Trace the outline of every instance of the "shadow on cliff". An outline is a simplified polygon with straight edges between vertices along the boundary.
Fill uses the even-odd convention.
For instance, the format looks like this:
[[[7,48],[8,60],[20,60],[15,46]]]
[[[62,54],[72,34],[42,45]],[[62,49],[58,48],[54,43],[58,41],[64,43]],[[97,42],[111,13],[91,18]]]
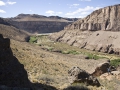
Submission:
[[[32,83],[32,89],[35,90],[58,90],[56,88],[52,86],[39,83]]]
[[[14,56],[10,47],[10,39],[6,38],[2,38],[4,37],[0,34],[0,86],[3,85],[5,85],[7,87],[15,87],[24,88],[28,88],[32,90],[32,89],[36,90],[34,89],[38,88],[36,89],[41,88],[45,88],[44,90],[51,90],[49,89],[46,88],[52,88],[50,89],[52,90],[57,90],[53,87],[37,83],[31,83],[28,78],[27,72],[24,68],[24,65],[20,63],[16,57]],[[4,90],[3,88],[2,90]],[[5,90],[7,90],[6,88]]]

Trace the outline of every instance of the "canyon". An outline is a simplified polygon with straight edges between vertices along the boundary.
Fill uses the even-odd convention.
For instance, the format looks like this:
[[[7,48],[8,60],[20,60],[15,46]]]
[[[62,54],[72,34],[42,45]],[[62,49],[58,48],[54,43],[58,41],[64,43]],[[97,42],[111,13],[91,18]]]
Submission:
[[[18,28],[26,31],[30,33],[50,33],[57,32],[64,29],[65,26],[79,19],[77,18],[65,18],[57,16],[49,16],[49,17],[41,15],[33,14],[19,14],[18,16],[11,18],[5,18],[5,20],[8,20],[6,21]]]
[[[71,24],[70,24],[64,28],[65,29],[57,33],[52,34],[50,37],[53,40],[61,42],[68,43],[69,45],[76,46],[80,48],[82,48],[95,51],[107,53],[111,54],[115,54],[119,55],[120,53],[120,46],[119,48],[120,42],[119,43],[120,37],[120,35],[119,37],[120,31],[119,33],[120,29],[120,5],[118,4],[119,5],[110,6],[103,8],[100,9],[92,12],[91,14],[86,17],[82,19],[78,20],[75,22]]]

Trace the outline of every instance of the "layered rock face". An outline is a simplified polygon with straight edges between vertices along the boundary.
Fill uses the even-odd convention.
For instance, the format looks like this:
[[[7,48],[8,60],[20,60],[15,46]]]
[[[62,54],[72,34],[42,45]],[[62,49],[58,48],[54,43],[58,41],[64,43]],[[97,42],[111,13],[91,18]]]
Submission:
[[[19,62],[16,57],[14,57],[10,47],[10,39],[6,38],[5,40],[1,34],[0,35],[0,85],[4,85],[10,87],[19,87],[26,88],[30,88],[30,81],[29,83],[27,72],[25,70],[23,65],[19,63]]]
[[[0,18],[0,34],[1,34],[5,37],[16,40],[21,41],[28,41],[29,37],[29,35],[21,30],[16,28],[12,25],[2,18]]]
[[[64,25],[65,26],[71,23],[72,22],[62,22],[48,21],[19,21],[21,22],[15,21],[9,21],[9,23],[10,23],[16,27],[20,29],[24,30],[30,33],[50,33],[57,32],[64,29]]]
[[[19,14],[19,15],[13,18],[7,18],[6,20],[11,24],[20,29],[27,31],[31,33],[50,33],[57,32],[64,29],[65,26],[73,22],[74,21],[79,20],[76,18],[64,18],[57,16],[52,16],[48,17],[40,15],[32,14],[34,15],[28,14]]]
[[[120,41],[119,43],[120,37],[120,31],[119,33],[120,27],[120,5],[114,5],[116,6],[111,6],[100,9],[95,11],[91,14],[87,16],[87,17],[77,21],[71,24],[64,28],[66,29],[62,31],[61,32],[52,34],[50,37],[53,40],[68,43],[70,45],[76,46],[80,48],[84,48],[90,50],[101,52],[112,54],[115,54],[120,55]]]
[[[103,30],[116,31],[120,31],[120,5],[116,5],[114,6],[110,6],[97,10],[93,12],[89,15],[86,17],[71,24],[65,27],[64,29],[69,30],[69,29],[74,30],[74,29],[83,30],[88,30],[92,31]]]

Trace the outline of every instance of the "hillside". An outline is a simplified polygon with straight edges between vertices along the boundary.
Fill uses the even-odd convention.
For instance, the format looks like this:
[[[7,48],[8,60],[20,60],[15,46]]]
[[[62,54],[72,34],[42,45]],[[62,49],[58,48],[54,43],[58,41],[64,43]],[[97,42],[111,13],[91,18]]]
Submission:
[[[18,16],[11,18],[7,18],[6,20],[13,25],[18,28],[29,32],[32,33],[48,33],[57,32],[64,29],[65,26],[73,22],[74,21],[79,20],[76,18],[64,18],[57,16],[48,16],[50,17],[34,14],[19,14]]]
[[[18,29],[6,21],[1,18],[0,19],[0,34],[4,35],[3,36],[8,38],[17,40],[22,41],[27,41],[29,36],[28,34],[24,32],[19,29]]]
[[[120,35],[119,37],[120,31],[119,33],[120,29],[120,5],[118,4],[119,5],[110,6],[97,10],[91,13],[91,14],[84,18],[66,26],[63,31],[56,33],[50,36],[50,38],[56,41],[64,42],[69,44],[70,45],[76,46],[80,48],[84,48],[90,50],[101,52],[112,54],[116,54],[119,55],[120,53],[120,46],[119,48],[120,42],[119,43]]]

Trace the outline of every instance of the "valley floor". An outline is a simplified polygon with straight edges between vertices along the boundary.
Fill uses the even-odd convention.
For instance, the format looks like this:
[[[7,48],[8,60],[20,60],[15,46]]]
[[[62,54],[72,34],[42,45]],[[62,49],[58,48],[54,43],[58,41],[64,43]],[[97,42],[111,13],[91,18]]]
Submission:
[[[39,46],[35,44],[31,44],[26,42],[21,42],[13,40],[11,40],[11,48],[15,57],[19,60],[19,62],[23,64],[28,74],[28,76],[29,80],[33,83],[40,83],[45,84],[56,87],[58,89],[62,89],[68,86],[69,84],[68,77],[67,79],[68,74],[67,73],[70,68],[74,66],[77,66],[84,70],[85,70],[90,73],[94,71],[96,66],[100,63],[103,62],[104,62],[108,59],[101,59],[97,60],[91,59],[85,59],[86,55],[80,54],[73,55],[71,54],[66,54],[44,50],[43,46],[45,47],[45,45],[42,46]],[[75,47],[71,48],[69,46],[65,46],[65,47],[63,45],[59,48],[68,48],[74,50],[72,49],[76,49]],[[50,42],[54,44],[56,43],[52,42]]]

